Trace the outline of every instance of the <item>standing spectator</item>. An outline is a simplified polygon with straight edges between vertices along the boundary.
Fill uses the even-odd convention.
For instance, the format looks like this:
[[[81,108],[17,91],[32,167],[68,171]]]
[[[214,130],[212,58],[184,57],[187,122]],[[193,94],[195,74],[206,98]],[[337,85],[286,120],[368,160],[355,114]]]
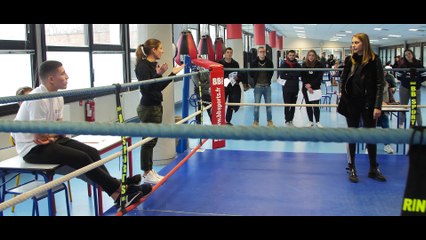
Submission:
[[[332,68],[333,68],[334,64],[335,66],[335,62],[334,55],[332,54],[330,54],[328,59],[327,60],[327,66],[325,67]],[[332,80],[332,76],[331,71],[328,71],[328,79],[331,81]]]
[[[384,79],[388,84],[389,99],[388,103],[392,103],[391,104],[396,102],[394,98],[394,93],[396,92],[397,84],[395,77],[392,75],[390,71],[384,71]],[[384,69],[391,69],[393,68],[389,66],[385,66]]]
[[[265,103],[271,103],[271,80],[274,73],[273,71],[250,71],[250,75],[253,79],[254,83],[254,97],[255,103],[260,103],[263,94]],[[274,68],[273,62],[266,57],[266,51],[265,47],[261,46],[258,49],[258,55],[251,65],[251,68]],[[272,111],[271,106],[266,106],[267,120],[267,126],[274,126],[272,119]],[[259,126],[259,106],[254,106],[254,117],[253,126]]]
[[[157,78],[161,78],[163,73],[167,71],[168,67],[167,62],[161,65],[156,61],[160,59],[164,52],[162,44],[158,39],[147,39],[145,43],[138,46],[136,50],[136,64],[135,71],[138,81],[142,81]],[[137,113],[142,123],[161,123],[163,114],[163,105],[162,107],[163,96],[162,92],[172,80],[155,83],[142,85],[141,84],[140,89],[142,96],[140,103],[137,108]],[[159,182],[163,177],[158,174],[153,168],[153,149],[157,142],[158,138],[154,138],[154,139],[142,145],[141,154],[141,168],[144,172],[143,176],[144,182],[155,184]],[[173,68],[173,69],[170,75],[175,75],[184,68],[184,63],[183,65]]]
[[[332,54],[330,54],[328,59],[327,60],[327,66],[328,68],[332,68],[335,64],[335,62],[334,55]]]
[[[392,68],[398,68],[398,67],[400,63],[401,57],[402,56],[398,55],[394,57],[394,65],[393,63]]]
[[[327,61],[325,57],[326,53],[324,52],[322,52],[321,55],[320,60],[320,62],[324,68],[325,67],[327,66]]]
[[[371,47],[369,37],[364,33],[358,33],[353,35],[352,40],[352,56],[345,58],[345,65],[342,76],[342,96],[340,100],[338,109],[340,113],[346,117],[348,127],[353,128],[359,128],[361,118],[363,123],[363,127],[370,128],[375,128],[377,119],[380,117],[383,98],[383,89],[384,81],[383,68],[379,57],[374,52]],[[386,179],[379,170],[377,162],[377,145],[367,143],[368,154],[369,158],[370,166],[368,177],[380,181],[386,181]],[[348,166],[349,180],[355,183],[359,181],[355,167],[355,153],[356,143],[349,143],[348,148],[349,152],[348,157]]]
[[[224,78],[234,78],[236,84],[229,83],[228,86],[225,86],[225,100],[231,103],[241,103],[241,88],[239,83],[242,82],[246,90],[248,84],[246,79],[244,75],[240,72],[235,72],[238,74],[230,74],[234,72],[234,71],[225,70],[228,68],[239,68],[239,63],[233,59],[233,49],[229,47],[225,50],[223,59],[218,62],[224,66]],[[234,111],[236,112],[239,110],[239,106],[228,106],[226,113],[226,124],[231,125],[232,116]]]
[[[418,68],[424,68],[420,60],[416,59],[413,51],[407,48],[404,52],[404,56],[401,60],[398,68],[417,68],[415,76],[410,75],[415,72],[408,71],[398,71],[396,72],[398,80],[400,80],[401,84],[399,89],[400,101],[401,105],[407,105],[411,96],[410,91],[410,83],[412,76],[416,84],[416,100],[419,105],[421,102],[421,83],[426,80],[426,72],[419,69]],[[416,122],[417,126],[422,126],[422,122],[421,109],[417,107],[416,118]],[[403,124],[406,119],[406,114],[401,112],[399,120],[400,124],[399,128],[403,128]]]
[[[299,78],[301,75],[300,71],[280,71],[280,78],[286,80],[285,83],[282,87],[283,97],[284,103],[289,104],[295,104],[297,101],[299,90]],[[279,68],[301,68],[300,64],[299,64],[295,58],[295,50],[290,50],[287,54],[285,62]],[[285,124],[288,126],[293,126],[293,122],[295,110],[295,107],[290,107],[286,106],[284,109]]]
[[[312,94],[316,90],[321,89],[321,84],[323,76],[323,71],[304,71],[301,73],[302,85],[302,91],[306,104],[320,104],[320,99],[312,101],[309,101],[308,92]],[[315,50],[309,50],[306,57],[306,61],[302,64],[302,68],[323,68],[323,65],[318,61],[318,57]],[[315,115],[315,122],[317,127],[323,127],[320,123],[320,111],[319,107],[306,107],[309,122],[306,127],[310,127],[314,126],[313,117]]]

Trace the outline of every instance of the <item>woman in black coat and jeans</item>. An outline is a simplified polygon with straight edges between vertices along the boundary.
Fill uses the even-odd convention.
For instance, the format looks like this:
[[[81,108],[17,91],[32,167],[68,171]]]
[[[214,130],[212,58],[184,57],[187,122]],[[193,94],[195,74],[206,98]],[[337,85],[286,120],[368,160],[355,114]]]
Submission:
[[[358,33],[353,35],[352,40],[352,56],[348,56],[345,60],[345,65],[342,76],[342,96],[340,104],[338,108],[339,113],[345,115],[348,127],[358,128],[360,125],[360,119],[362,118],[363,127],[370,128],[375,128],[377,120],[381,114],[384,82],[383,69],[380,59],[373,51],[371,47],[368,35],[364,33]],[[383,176],[378,167],[377,160],[377,144],[367,144],[370,166],[368,177],[380,181],[386,181],[385,177]],[[348,143],[349,150],[348,165],[349,180],[354,183],[358,182],[355,166],[355,143]]]

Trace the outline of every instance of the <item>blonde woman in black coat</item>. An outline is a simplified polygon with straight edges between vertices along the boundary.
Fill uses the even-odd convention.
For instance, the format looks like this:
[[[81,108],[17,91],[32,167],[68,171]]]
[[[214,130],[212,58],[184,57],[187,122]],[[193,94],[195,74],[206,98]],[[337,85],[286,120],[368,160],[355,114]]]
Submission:
[[[381,115],[384,81],[383,68],[379,57],[373,51],[371,47],[368,35],[364,33],[358,33],[353,35],[352,40],[352,55],[345,58],[345,65],[342,76],[342,97],[338,109],[339,113],[345,115],[348,127],[359,128],[362,118],[362,126],[368,128],[375,128],[377,120]],[[386,181],[386,179],[379,170],[377,162],[377,144],[367,144],[370,166],[368,177],[380,181]],[[356,143],[348,143],[348,166],[349,180],[355,183],[359,181],[356,173],[355,164],[355,153]]]

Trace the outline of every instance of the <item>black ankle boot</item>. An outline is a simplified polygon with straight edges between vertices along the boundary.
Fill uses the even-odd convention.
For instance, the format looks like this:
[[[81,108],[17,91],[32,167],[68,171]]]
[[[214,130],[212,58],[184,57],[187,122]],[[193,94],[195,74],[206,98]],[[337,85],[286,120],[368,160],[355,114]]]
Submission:
[[[368,174],[368,177],[374,179],[378,181],[382,181],[382,182],[386,181],[386,179],[380,171],[378,167],[378,164],[376,167],[372,168],[370,166],[370,170]]]
[[[347,173],[349,174],[349,180],[354,183],[357,183],[359,180],[357,176],[356,171],[354,167],[347,167],[349,168],[345,168],[347,169]]]

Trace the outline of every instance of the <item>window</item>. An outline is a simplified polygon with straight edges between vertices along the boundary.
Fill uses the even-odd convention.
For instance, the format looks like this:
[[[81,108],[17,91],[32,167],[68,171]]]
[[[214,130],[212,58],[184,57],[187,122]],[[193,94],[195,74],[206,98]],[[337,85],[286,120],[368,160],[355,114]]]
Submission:
[[[48,60],[56,60],[61,62],[64,66],[65,70],[69,77],[67,89],[69,90],[73,89],[86,88],[90,88],[90,77],[89,52],[58,52],[48,51],[46,54]]]
[[[26,25],[24,24],[0,24],[0,39],[5,40],[17,40],[26,41]]]
[[[87,25],[83,24],[45,24],[46,45],[55,46],[88,46],[88,34]]]
[[[422,58],[423,62],[423,66],[426,66],[426,46],[423,46],[423,57]]]
[[[123,74],[123,54],[108,54],[104,53],[98,54],[94,53],[93,56],[94,81],[94,87],[111,85],[115,83],[120,83],[120,84],[124,83]]]
[[[0,79],[2,79],[4,84],[0,89],[0,96],[14,96],[18,88],[25,86],[33,87],[32,83],[31,62],[31,54],[0,54],[0,66],[2,66],[2,70],[0,72]]]
[[[214,25],[209,25],[209,30],[210,28],[209,33],[211,34],[209,34],[212,40],[212,42],[214,42],[217,36],[216,35],[216,26]]]
[[[118,24],[93,24],[93,40],[94,44],[103,44],[116,45],[120,45],[121,42],[120,37],[121,39],[120,30],[120,25]]]
[[[131,71],[130,69],[131,75],[131,82],[136,82],[138,81],[134,70],[136,65],[136,56],[135,52],[132,52],[130,55],[130,67]]]
[[[190,28],[188,29],[191,33],[193,38],[196,45],[198,45],[199,40],[198,31],[199,30]]]
[[[343,62],[346,57],[351,55],[351,48],[344,48],[344,55],[342,59]]]
[[[136,24],[129,24],[129,30],[130,48],[135,49],[136,49],[139,44],[142,44],[138,42],[138,25]]]

